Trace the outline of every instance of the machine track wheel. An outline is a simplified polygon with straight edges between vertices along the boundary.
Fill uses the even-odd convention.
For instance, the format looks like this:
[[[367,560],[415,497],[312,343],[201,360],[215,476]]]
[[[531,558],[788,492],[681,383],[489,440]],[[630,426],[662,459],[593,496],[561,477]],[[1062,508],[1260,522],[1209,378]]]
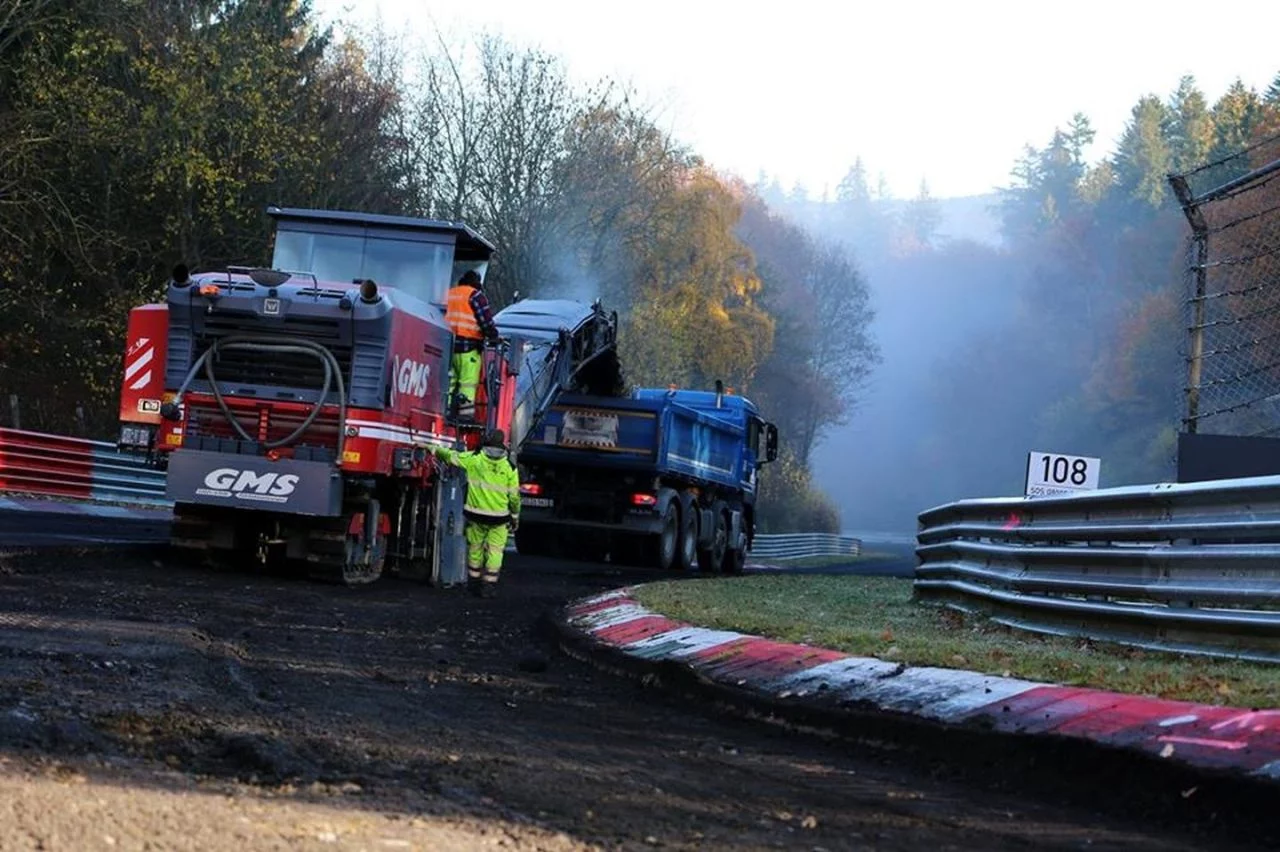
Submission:
[[[234,525],[225,517],[221,517],[200,507],[178,504],[174,509],[174,516],[170,529],[169,545],[174,554],[184,560],[207,569],[226,571],[240,570],[252,563],[250,548],[240,546]]]
[[[352,508],[340,518],[328,520],[309,531],[306,561],[310,564],[310,574],[313,579],[353,586],[370,584],[380,578],[386,563],[388,537],[390,529],[390,519],[380,511],[378,501],[372,499],[367,504]]]
[[[174,507],[174,516],[171,524],[169,541],[170,547],[187,555],[207,552],[213,531],[213,525],[208,517],[179,505]]]

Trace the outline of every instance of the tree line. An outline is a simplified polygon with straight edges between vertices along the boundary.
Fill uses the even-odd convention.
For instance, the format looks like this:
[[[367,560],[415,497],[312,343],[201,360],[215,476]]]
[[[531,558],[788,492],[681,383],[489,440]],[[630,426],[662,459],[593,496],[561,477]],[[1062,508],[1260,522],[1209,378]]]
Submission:
[[[0,0],[0,390],[23,399],[23,427],[111,436],[128,308],[159,296],[173,263],[199,268],[267,260],[267,204],[344,209],[465,220],[496,243],[499,251],[487,280],[499,308],[519,295],[601,300],[619,313],[625,369],[636,385],[710,387],[717,379],[757,402],[782,431],[782,460],[762,476],[761,519],[766,531],[837,529],[838,511],[810,480],[812,453],[821,436],[848,417],[860,386],[876,362],[866,284],[852,257],[783,219],[745,182],[723,174],[660,127],[634,93],[607,80],[578,86],[557,56],[485,35],[464,43],[417,44],[377,28],[340,37],[320,26],[306,1]]]
[[[945,238],[928,192],[893,208],[868,187],[864,165],[855,161],[834,197],[826,205],[779,200],[785,211],[797,211],[818,233],[858,254],[873,284],[878,306],[910,317],[893,334],[910,337],[910,346],[929,353],[914,367],[892,447],[850,446],[849,452],[894,452],[895,487],[876,501],[886,508],[874,523],[909,525],[918,511],[956,498],[1021,494],[1027,450],[1050,450],[1102,457],[1102,486],[1173,481],[1187,374],[1188,225],[1167,177],[1195,170],[1194,191],[1219,186],[1280,156],[1280,145],[1269,143],[1280,131],[1280,75],[1262,92],[1237,81],[1212,100],[1189,75],[1165,93],[1142,96],[1134,105],[1120,136],[1103,156],[1091,162],[1086,154],[1097,138],[1088,115],[1076,114],[1011,164],[1010,180],[994,194],[991,211],[999,221],[999,245]],[[1266,219],[1213,238],[1248,243]],[[1267,198],[1249,197],[1248,204],[1274,207],[1280,200],[1273,190]],[[1229,215],[1248,219],[1239,202]],[[1252,243],[1254,252],[1276,243]],[[779,192],[766,181],[760,190]],[[1244,245],[1234,255],[1249,256]]]

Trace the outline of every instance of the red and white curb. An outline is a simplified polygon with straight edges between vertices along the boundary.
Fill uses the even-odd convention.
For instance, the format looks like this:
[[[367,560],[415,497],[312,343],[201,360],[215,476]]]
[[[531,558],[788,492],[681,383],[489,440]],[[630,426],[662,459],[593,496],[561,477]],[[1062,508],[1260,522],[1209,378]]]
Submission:
[[[1280,781],[1280,709],[1248,709],[1209,705],[1048,684],[953,669],[914,667],[798,644],[785,643],[730,631],[714,630],[680,622],[643,608],[625,588],[577,601],[566,608],[563,622],[573,632],[639,660],[678,662],[713,683],[745,689],[763,697],[782,700],[821,696],[825,705],[871,707],[882,711],[920,716],[937,722],[983,727],[1000,733],[1050,735],[1080,739],[1103,745],[1139,751],[1200,768],[1237,772]]]

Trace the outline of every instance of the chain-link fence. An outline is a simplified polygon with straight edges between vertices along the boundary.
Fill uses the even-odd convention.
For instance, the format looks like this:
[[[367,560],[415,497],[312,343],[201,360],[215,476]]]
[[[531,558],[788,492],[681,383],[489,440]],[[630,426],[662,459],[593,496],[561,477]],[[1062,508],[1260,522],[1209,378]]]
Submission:
[[[1192,228],[1187,265],[1190,291],[1186,315],[1189,332],[1184,427],[1186,432],[1244,436],[1280,435],[1280,135],[1262,141],[1234,155],[1169,179]]]

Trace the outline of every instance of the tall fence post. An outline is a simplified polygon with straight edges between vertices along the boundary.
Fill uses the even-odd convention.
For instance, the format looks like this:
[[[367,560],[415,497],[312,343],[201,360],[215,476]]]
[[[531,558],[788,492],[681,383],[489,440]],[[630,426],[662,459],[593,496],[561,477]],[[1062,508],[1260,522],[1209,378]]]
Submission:
[[[1190,295],[1184,302],[1187,335],[1184,432],[1257,437],[1280,435],[1280,279],[1280,134],[1273,135],[1233,154],[1178,175],[1166,176],[1192,232],[1185,272],[1190,276]]]
[[[1186,415],[1184,423],[1187,432],[1195,434],[1198,420],[1203,365],[1205,301],[1207,291],[1208,231],[1202,212],[1197,205],[1184,175],[1170,175],[1168,179],[1193,232],[1192,240],[1195,254],[1195,259],[1192,266],[1194,285],[1192,302],[1191,341],[1188,363],[1188,382],[1186,392]]]

